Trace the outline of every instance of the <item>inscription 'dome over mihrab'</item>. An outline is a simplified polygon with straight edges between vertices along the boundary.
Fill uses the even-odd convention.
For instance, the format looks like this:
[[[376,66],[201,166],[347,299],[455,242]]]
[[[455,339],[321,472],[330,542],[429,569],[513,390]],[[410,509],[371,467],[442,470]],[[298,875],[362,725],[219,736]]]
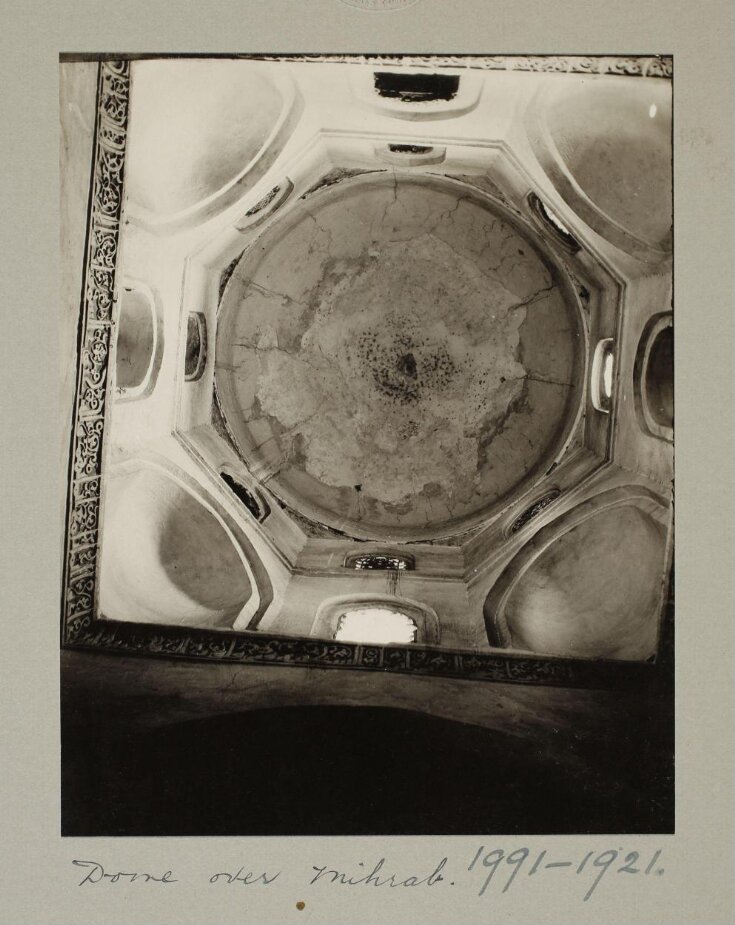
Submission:
[[[276,472],[269,484],[290,503],[328,523],[348,519],[364,526],[418,528],[458,523],[506,495],[556,448],[567,421],[578,359],[574,318],[546,263],[512,223],[461,188],[436,181],[370,179],[346,182],[304,202],[239,262],[225,294],[217,338],[216,380],[224,412],[246,461]]]

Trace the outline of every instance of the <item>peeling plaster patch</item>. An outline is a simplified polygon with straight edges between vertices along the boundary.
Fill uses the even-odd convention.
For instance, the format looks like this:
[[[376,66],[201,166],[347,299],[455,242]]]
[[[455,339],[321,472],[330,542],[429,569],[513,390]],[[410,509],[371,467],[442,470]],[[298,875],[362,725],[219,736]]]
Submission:
[[[508,311],[515,301],[510,293],[500,295],[490,314],[481,276],[473,262],[457,259],[443,243],[429,237],[423,244],[421,259],[416,259],[408,242],[389,246],[380,260],[367,266],[347,261],[330,274],[330,298],[320,301],[302,334],[300,352],[291,355],[272,342],[266,346],[262,334],[258,344],[260,371],[256,393],[262,410],[286,427],[291,438],[300,437],[307,473],[334,488],[361,483],[363,492],[387,504],[405,503],[428,483],[475,487],[477,444],[484,420],[500,418],[521,391],[525,369],[514,359],[525,310]],[[426,300],[427,289],[439,292],[443,298]]]
[[[566,418],[566,386],[573,376],[575,345],[563,345],[570,335],[569,313],[548,269],[530,245],[507,222],[472,199],[435,183],[379,180],[332,194],[321,208],[302,206],[285,232],[281,231],[259,260],[247,255],[238,267],[226,295],[218,341],[217,376],[226,415],[247,455],[265,446],[262,436],[271,434],[266,450],[278,456],[273,488],[284,485],[291,505],[299,494],[342,524],[348,522],[426,526],[455,520],[502,497],[547,454]]]

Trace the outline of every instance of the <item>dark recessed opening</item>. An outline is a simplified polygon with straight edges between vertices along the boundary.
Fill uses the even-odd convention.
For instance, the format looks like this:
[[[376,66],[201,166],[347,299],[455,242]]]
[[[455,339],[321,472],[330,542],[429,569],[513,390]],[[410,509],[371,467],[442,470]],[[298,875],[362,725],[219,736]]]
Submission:
[[[646,374],[646,390],[650,412],[656,423],[663,427],[673,428],[674,405],[673,358],[673,327],[665,327],[656,337],[651,347]]]
[[[264,514],[258,502],[252,493],[243,485],[227,472],[220,472],[221,477],[231,490],[256,519],[261,520]]]
[[[436,100],[443,100],[448,101],[454,98],[458,91],[460,79],[458,75],[428,74],[410,74],[386,72],[375,72],[374,77],[376,90],[381,97],[398,99],[407,102],[424,102]]]
[[[429,153],[434,149],[430,146],[406,144],[388,144],[389,152],[397,153],[416,154]]]
[[[510,529],[510,534],[514,534],[521,529],[543,510],[559,497],[562,492],[558,489],[554,489],[533,503],[520,514],[513,523]]]

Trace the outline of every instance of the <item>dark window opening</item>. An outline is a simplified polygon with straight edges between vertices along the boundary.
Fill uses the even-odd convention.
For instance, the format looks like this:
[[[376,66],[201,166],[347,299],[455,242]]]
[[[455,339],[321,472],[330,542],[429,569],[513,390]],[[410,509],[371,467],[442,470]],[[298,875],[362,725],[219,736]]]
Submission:
[[[244,486],[227,472],[220,472],[221,477],[235,495],[257,520],[262,520],[265,514],[254,495]]]
[[[559,489],[554,489],[536,501],[522,512],[513,523],[509,531],[511,535],[516,533],[529,523],[535,517],[560,496],[561,492]]]
[[[656,337],[650,351],[646,376],[646,389],[651,414],[654,420],[660,427],[673,428],[674,408],[673,365],[673,328],[669,326],[663,329]]]
[[[577,240],[554,212],[547,206],[542,201],[535,193],[531,192],[528,197],[528,203],[533,211],[558,242],[562,244],[566,249],[572,253],[579,251],[581,246]]]
[[[206,323],[203,315],[192,312],[188,314],[187,325],[187,334],[185,358],[185,380],[195,380],[200,378],[204,370],[206,358]]]
[[[360,570],[379,570],[394,571],[413,570],[415,567],[415,561],[412,556],[404,555],[372,554],[365,554],[348,556],[345,561],[345,567]]]
[[[246,216],[252,216],[258,213],[268,206],[276,197],[280,191],[280,186],[275,186],[260,200],[246,212]]]
[[[406,144],[388,144],[389,152],[398,153],[417,154],[430,153],[434,149],[430,146]]]
[[[425,102],[437,100],[449,101],[455,97],[458,91],[460,77],[456,75],[432,74],[410,74],[387,72],[375,72],[374,77],[376,90],[381,97],[397,99],[406,102]]]

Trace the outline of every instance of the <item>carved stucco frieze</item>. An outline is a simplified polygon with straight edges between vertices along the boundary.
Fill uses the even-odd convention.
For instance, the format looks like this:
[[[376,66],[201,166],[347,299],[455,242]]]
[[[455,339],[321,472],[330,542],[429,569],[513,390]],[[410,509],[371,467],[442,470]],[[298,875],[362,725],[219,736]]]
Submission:
[[[109,383],[108,372],[112,339],[116,265],[123,198],[123,179],[130,82],[130,63],[126,61],[103,61],[99,68],[96,129],[84,288],[81,310],[81,338],[71,453],[71,481],[69,487],[63,614],[63,638],[71,642],[92,624],[95,598],[103,440]]]
[[[673,77],[673,58],[665,55],[640,56],[501,55],[316,55],[256,56],[271,60],[285,59],[300,61],[316,61],[325,60],[338,63],[364,63],[375,66],[451,67],[456,68],[470,67],[487,70],[531,71],[542,73],[565,73],[613,75],[669,78]]]
[[[154,627],[109,621],[92,621],[85,618],[74,641],[77,646],[131,654],[142,654],[243,664],[376,670],[393,673],[437,676],[504,683],[611,689],[647,683],[652,674],[652,666],[633,662],[613,662],[522,656],[499,653],[490,654],[423,647],[375,646],[315,639],[278,637],[257,633],[224,634],[216,631],[170,627]]]

